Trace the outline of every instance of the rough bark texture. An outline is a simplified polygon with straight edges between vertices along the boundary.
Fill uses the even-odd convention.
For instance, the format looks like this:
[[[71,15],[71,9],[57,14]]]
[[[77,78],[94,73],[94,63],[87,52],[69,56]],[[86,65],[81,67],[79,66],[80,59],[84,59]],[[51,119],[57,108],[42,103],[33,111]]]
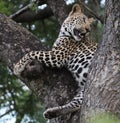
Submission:
[[[59,24],[61,25],[65,18],[67,17],[68,13],[65,1],[63,0],[59,1],[61,0],[47,0],[47,2],[49,6],[52,10],[55,16],[58,20]]]
[[[16,13],[10,16],[14,21],[22,23],[25,22],[29,23],[35,21],[39,20],[43,20],[52,16],[53,16],[53,13],[51,9],[49,9],[51,8],[47,6],[46,8],[42,10],[38,10],[37,12],[33,11],[32,10],[28,8],[23,12],[19,12],[19,11]],[[19,13],[21,14],[18,14]]]
[[[90,74],[88,80],[88,82],[86,86],[85,101],[85,105],[81,108],[83,108],[82,113],[84,118],[86,118],[93,111],[98,113],[99,112],[111,112],[120,118],[120,11],[120,2],[119,2],[116,0],[106,0],[106,7],[105,22],[104,29],[103,40],[99,47],[96,55],[93,61],[93,63],[90,70]]]

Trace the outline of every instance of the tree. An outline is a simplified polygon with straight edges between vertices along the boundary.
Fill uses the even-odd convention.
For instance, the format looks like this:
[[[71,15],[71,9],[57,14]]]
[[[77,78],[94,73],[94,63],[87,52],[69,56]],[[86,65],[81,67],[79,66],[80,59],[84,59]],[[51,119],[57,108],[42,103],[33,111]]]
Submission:
[[[119,90],[120,84],[119,79],[120,81],[120,65],[119,61],[120,59],[119,24],[119,12],[120,4],[118,1],[114,1],[106,0],[106,14],[105,27],[104,31],[112,33],[104,33],[103,42],[100,44],[99,49],[95,57],[98,60],[93,60],[93,64],[92,64],[88,83],[86,86],[85,100],[86,104],[91,104],[89,105],[83,105],[82,110],[83,120],[86,112],[87,111],[92,108],[94,110],[101,105],[103,109],[105,104],[106,111],[111,111],[119,116],[120,112],[119,106],[120,104],[119,96],[120,94]],[[77,88],[77,84],[75,84],[74,80],[69,72],[64,68],[59,70],[59,69],[48,68],[42,65],[35,61],[28,65],[27,65],[26,69],[23,74],[23,78],[20,78],[44,103],[46,107],[50,107],[64,104],[73,98],[76,92]],[[13,65],[25,54],[31,50],[37,50],[41,49],[46,50],[47,48],[42,45],[37,38],[25,29],[2,14],[0,14],[0,37],[1,42],[0,47],[0,62],[4,63],[13,71]],[[61,17],[61,12],[57,13],[58,10],[65,10],[65,4],[63,1],[47,0],[48,4],[51,8],[61,24],[67,14],[63,12],[64,16]],[[50,120],[50,123],[78,123],[80,120],[80,112],[75,112],[70,115],[55,119]],[[112,97],[115,97],[114,101],[110,104],[111,101],[107,102],[104,98],[102,94]],[[101,82],[102,79],[103,83],[100,85],[102,90],[104,87],[108,87],[103,91],[107,93],[101,93],[101,90],[99,90],[99,85],[96,89],[96,84]],[[111,86],[102,86],[108,82],[108,78]],[[102,71],[103,65],[106,67],[105,71]],[[112,109],[112,105],[116,102],[116,106]],[[115,79],[111,73],[111,72],[115,71],[114,73]],[[57,2],[61,3],[59,7]],[[108,25],[114,25],[114,28]],[[99,103],[95,102],[100,99]],[[111,51],[115,51],[112,54]],[[93,98],[95,94],[96,98]],[[113,91],[117,89],[117,91]],[[113,84],[114,81],[114,86]]]
[[[83,112],[84,114],[87,110],[87,113],[91,113],[88,111],[92,110],[95,112],[93,113],[104,112],[111,112],[115,115],[119,117],[120,117],[120,72],[120,13],[118,12],[120,8],[120,4],[118,1],[110,0],[106,0],[106,1],[105,22],[104,27],[103,41],[101,43],[98,48],[98,50],[94,58],[93,63],[90,70],[90,74],[88,78],[87,88],[85,96],[85,101],[87,105],[84,105]],[[90,105],[89,103],[90,101]]]

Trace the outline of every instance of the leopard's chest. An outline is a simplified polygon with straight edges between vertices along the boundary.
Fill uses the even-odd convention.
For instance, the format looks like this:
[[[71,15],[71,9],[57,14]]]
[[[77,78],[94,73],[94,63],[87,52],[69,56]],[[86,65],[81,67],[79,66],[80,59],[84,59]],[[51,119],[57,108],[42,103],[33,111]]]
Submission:
[[[83,86],[86,81],[87,75],[89,69],[90,63],[91,65],[91,61],[93,57],[94,56],[90,53],[88,53],[80,51],[81,52],[77,51],[79,52],[74,53],[69,56],[69,59],[67,63],[67,67],[70,72],[71,70],[71,72],[75,78],[77,82],[79,82],[80,87],[82,84]]]

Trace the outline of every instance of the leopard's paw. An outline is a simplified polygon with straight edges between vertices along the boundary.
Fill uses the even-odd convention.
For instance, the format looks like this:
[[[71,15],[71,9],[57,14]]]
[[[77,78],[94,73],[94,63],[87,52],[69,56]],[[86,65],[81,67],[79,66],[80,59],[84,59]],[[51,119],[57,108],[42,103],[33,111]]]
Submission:
[[[14,66],[14,70],[13,71],[16,76],[20,76],[23,70],[24,70],[24,66],[22,66],[22,65],[18,63]]]
[[[53,107],[55,108],[50,108],[45,111],[43,115],[44,115],[45,118],[50,119],[55,118],[61,115],[61,110],[57,107]]]

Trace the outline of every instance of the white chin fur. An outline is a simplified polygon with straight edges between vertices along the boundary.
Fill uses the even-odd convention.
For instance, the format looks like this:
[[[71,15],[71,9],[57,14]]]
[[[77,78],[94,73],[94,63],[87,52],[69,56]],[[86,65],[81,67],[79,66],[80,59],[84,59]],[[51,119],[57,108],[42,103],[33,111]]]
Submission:
[[[77,41],[81,41],[81,38],[80,38],[76,36],[73,38]]]

